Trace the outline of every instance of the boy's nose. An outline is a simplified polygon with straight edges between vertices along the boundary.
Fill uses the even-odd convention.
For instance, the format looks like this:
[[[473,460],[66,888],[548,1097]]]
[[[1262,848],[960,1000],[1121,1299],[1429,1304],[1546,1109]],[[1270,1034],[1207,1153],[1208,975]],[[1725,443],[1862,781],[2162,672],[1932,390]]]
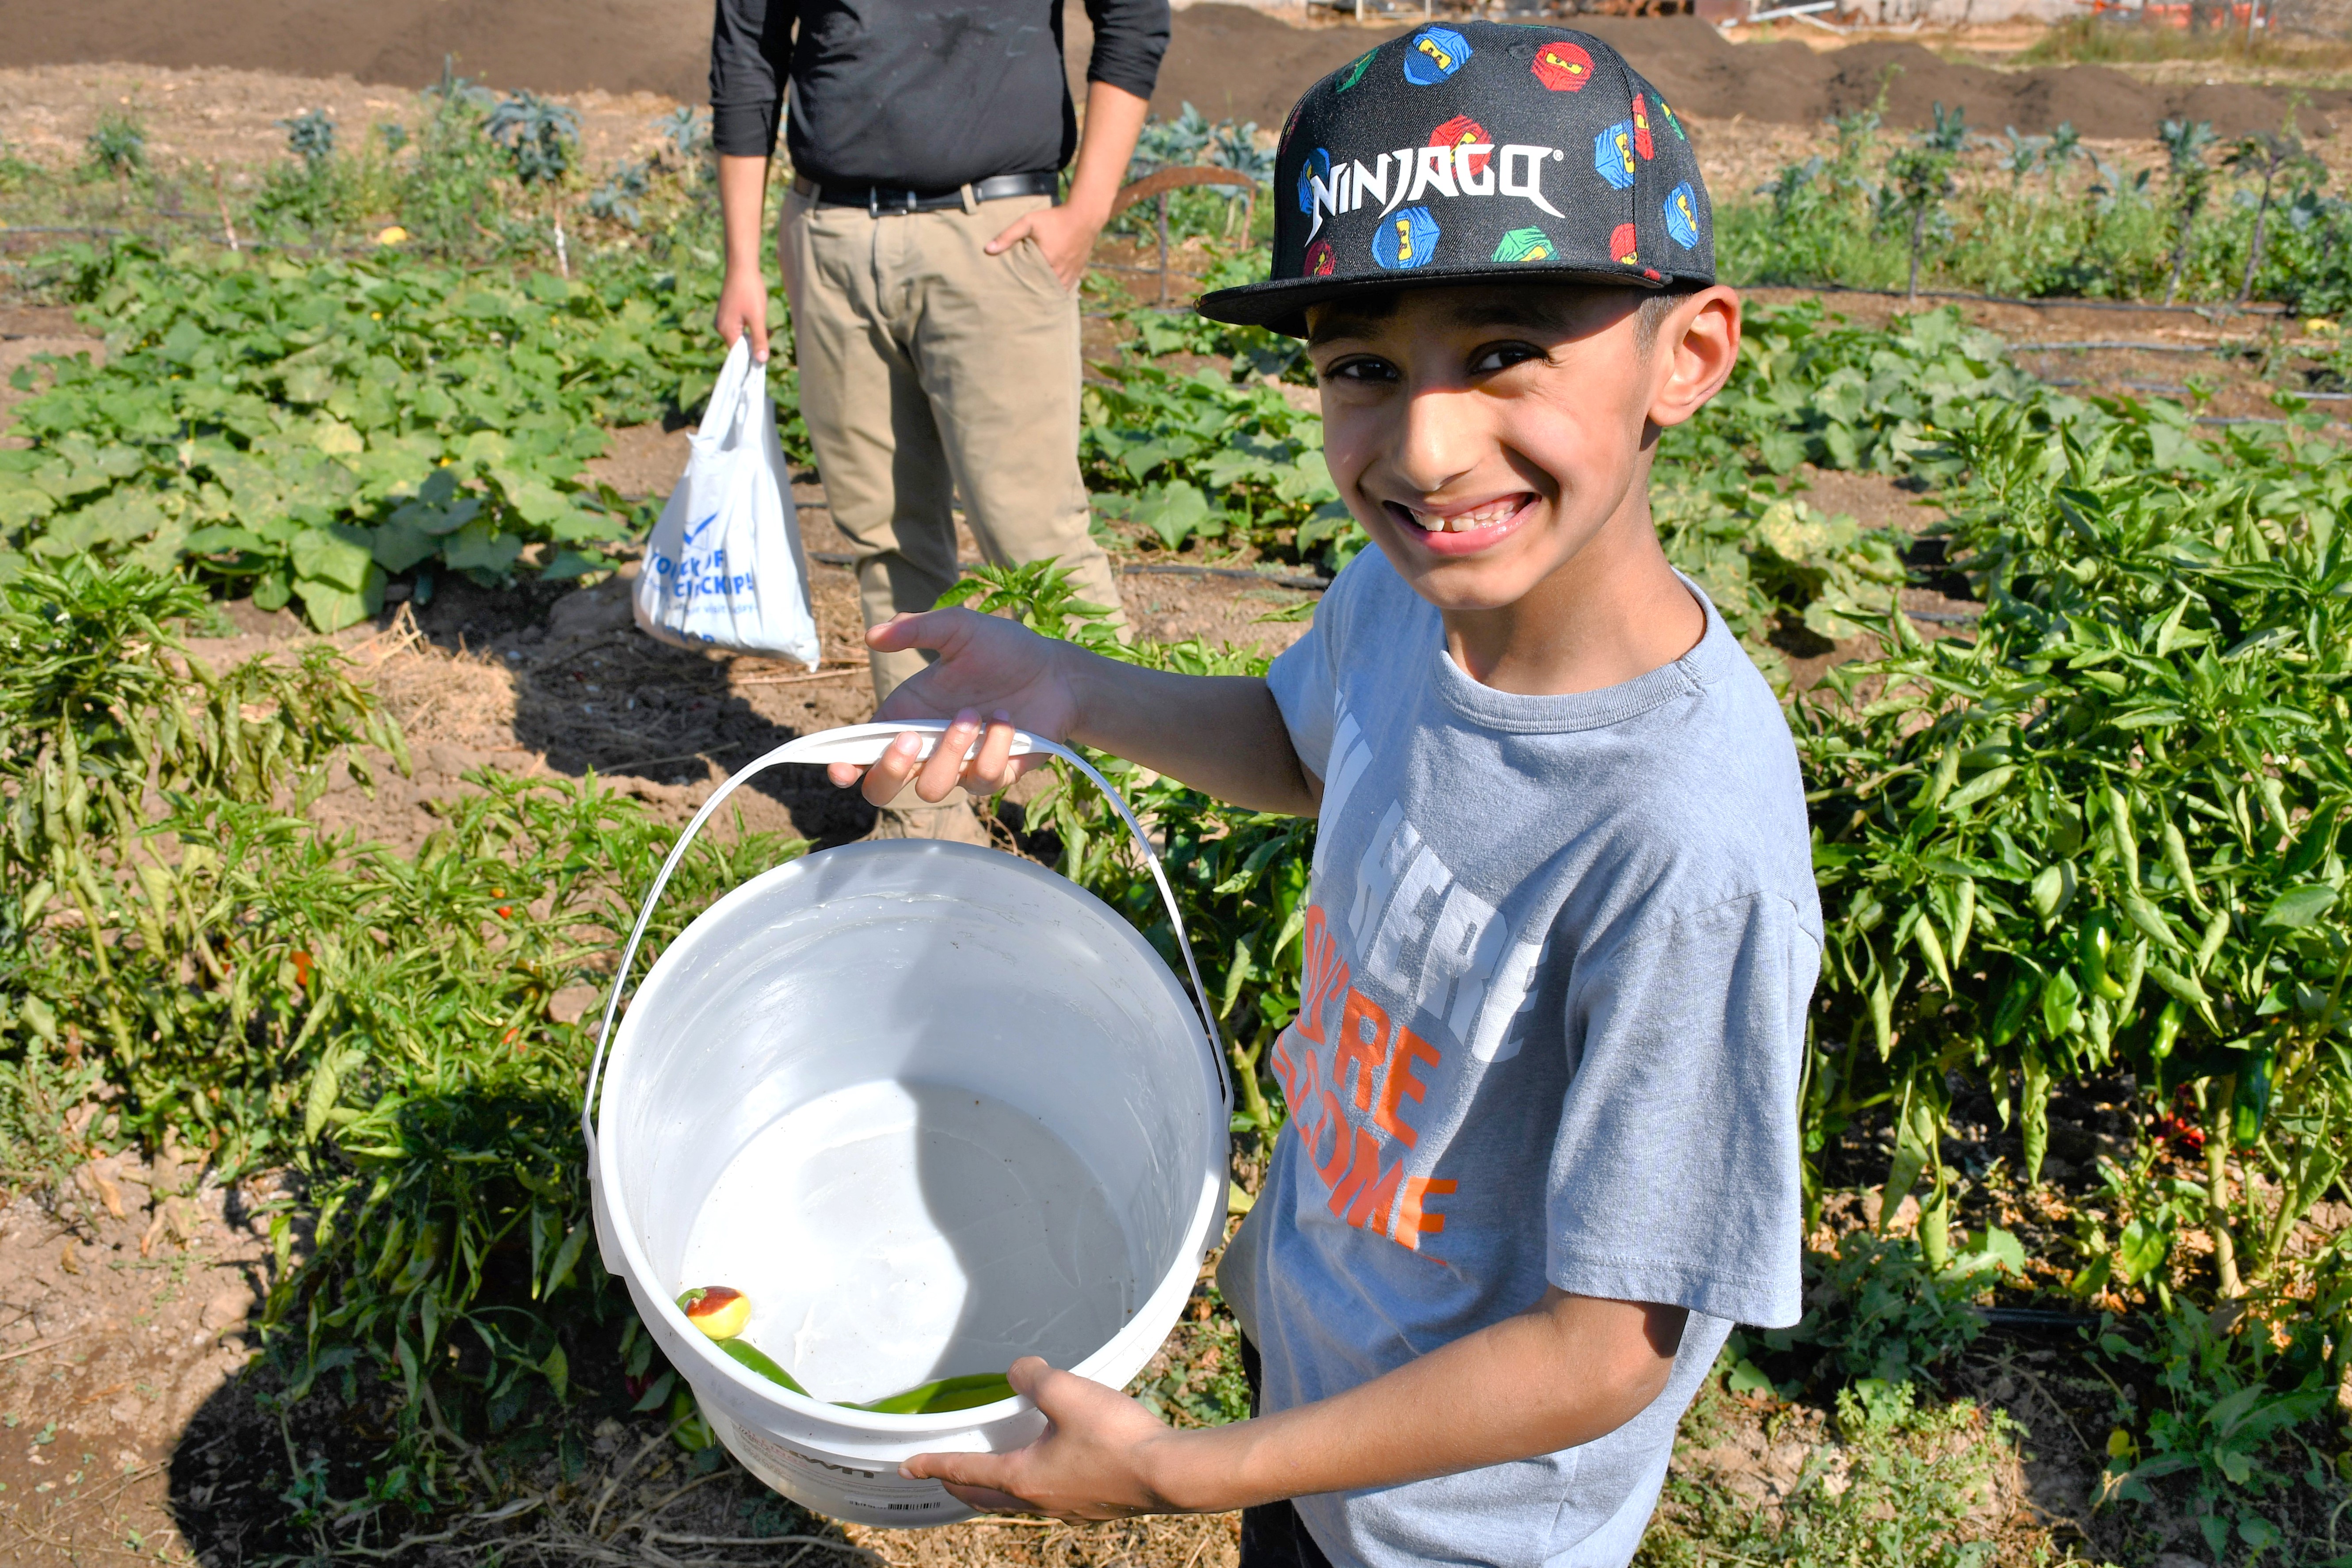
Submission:
[[[1460,390],[1428,390],[1417,392],[1405,402],[1402,439],[1397,443],[1394,467],[1399,478],[1423,494],[1435,494],[1453,480],[1476,468],[1492,444],[1475,410],[1475,395]]]

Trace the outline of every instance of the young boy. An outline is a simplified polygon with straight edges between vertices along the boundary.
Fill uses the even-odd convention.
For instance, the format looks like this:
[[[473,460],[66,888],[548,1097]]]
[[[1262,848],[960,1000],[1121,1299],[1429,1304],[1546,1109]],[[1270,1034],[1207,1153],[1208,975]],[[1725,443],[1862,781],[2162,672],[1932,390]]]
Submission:
[[[1330,474],[1373,542],[1332,584],[1309,633],[1259,681],[1146,672],[960,609],[898,618],[869,635],[877,649],[932,648],[940,660],[898,690],[883,715],[956,720],[928,763],[909,735],[865,775],[867,798],[1002,786],[1012,725],[1104,748],[1244,805],[1319,816],[1299,1015],[1274,1053],[1290,1110],[1257,1205],[1226,1251],[1220,1278],[1263,1371],[1258,1417],[1216,1430],[1172,1432],[1118,1393],[1027,1358],[1011,1374],[1054,1423],[1043,1440],[1006,1455],[923,1455],[905,1473],[940,1479],[969,1502],[1080,1518],[1244,1507],[1244,1563],[1624,1564],[1652,1514],[1678,1420],[1735,1322],[1784,1326],[1799,1317],[1798,1068],[1822,939],[1797,760],[1776,700],[1699,590],[1668,566],[1651,524],[1645,488],[1658,431],[1692,416],[1734,368],[1740,305],[1713,280],[1708,205],[1674,114],[1605,43],[1572,31],[1463,22],[1395,39],[1308,91],[1285,132],[1274,281],[1209,296],[1203,314],[1306,335],[1321,382]]]

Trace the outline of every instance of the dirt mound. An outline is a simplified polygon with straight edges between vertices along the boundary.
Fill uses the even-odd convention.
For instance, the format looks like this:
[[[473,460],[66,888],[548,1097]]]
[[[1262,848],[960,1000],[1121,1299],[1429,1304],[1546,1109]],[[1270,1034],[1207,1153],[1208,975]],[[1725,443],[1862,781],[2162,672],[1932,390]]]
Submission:
[[[502,87],[551,91],[651,91],[698,103],[707,90],[708,0],[387,0],[360,8],[334,0],[217,0],[195,12],[142,0],[0,0],[0,36],[10,37],[13,66],[118,61],[163,66],[222,66],[418,87],[436,78],[446,55],[456,55],[460,71]],[[2100,66],[2013,72],[1948,61],[1916,43],[1874,41],[1819,53],[1799,42],[1733,43],[1694,17],[1640,19],[1586,17],[1581,26],[1615,44],[1682,110],[1706,119],[1807,124],[1869,104],[1886,81],[1888,124],[1904,130],[1929,123],[1936,102],[1964,110],[1971,127],[2046,133],[2063,121],[2089,138],[2148,138],[2165,117],[2209,120],[2224,137],[2276,127],[2288,108],[2284,92],[2240,85],[2151,85]],[[1400,29],[1341,26],[1300,27],[1248,6],[1203,3],[1178,12],[1153,107],[1171,115],[1188,100],[1207,115],[1277,126],[1304,88]],[[2327,113],[2352,110],[2352,90],[2318,90],[2301,117],[2305,133],[2328,135]],[[1074,83],[1081,91],[1090,33],[1080,8],[1066,13]]]
[[[2276,128],[2288,107],[2284,92],[2235,85],[2150,85],[2102,67],[2052,68],[2017,73],[1952,62],[1915,43],[1865,42],[1820,53],[1799,42],[1734,43],[1697,18],[1641,19],[1583,17],[1577,25],[1618,47],[1680,109],[1706,119],[1808,124],[1869,105],[1887,80],[1886,123],[1905,130],[1930,124],[1936,102],[1962,110],[1974,128],[2045,133],[2065,121],[2088,138],[2151,138],[2160,119],[2179,116],[2210,121],[2224,137]],[[1277,125],[1304,88],[1400,30],[1349,27],[1299,28],[1244,6],[1203,3],[1181,12],[1153,102],[1157,111],[1172,114],[1187,100],[1207,114]],[[2300,119],[2306,133],[2328,134],[2322,113],[2352,109],[2352,92],[2319,91]]]
[[[339,0],[221,0],[197,6],[158,5],[141,0],[0,0],[0,27],[10,66],[117,62],[180,67],[232,67],[310,77],[349,76],[360,81],[421,87],[439,77],[446,55],[456,55],[459,73],[505,88],[551,92],[646,90],[688,101],[706,100],[711,10],[708,0],[580,0],[520,5],[502,0],[383,0],[360,6]]]

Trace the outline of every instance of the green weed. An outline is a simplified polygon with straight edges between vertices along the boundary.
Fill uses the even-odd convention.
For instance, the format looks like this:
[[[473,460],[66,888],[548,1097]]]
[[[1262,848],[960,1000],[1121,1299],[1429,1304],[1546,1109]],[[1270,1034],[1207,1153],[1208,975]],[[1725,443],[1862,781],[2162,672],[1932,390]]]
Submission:
[[[90,169],[99,174],[121,181],[143,173],[147,167],[145,130],[142,122],[133,116],[109,111],[101,115],[97,126],[87,139],[86,145]]]
[[[2189,1307],[2157,1318],[2152,1343],[2143,1345],[2115,1331],[2101,1336],[2101,1352],[2128,1376],[2137,1369],[2151,1373],[2151,1398],[2146,1411],[2120,1408],[2100,1499],[2155,1505],[2162,1493],[2184,1493],[2188,1510],[2217,1561],[2242,1546],[2251,1561],[2284,1545],[2289,1538],[2277,1515],[2300,1499],[2326,1506],[2347,1493],[2310,1425],[2333,1402],[2337,1379],[2321,1323],[2305,1315],[2296,1304],[2274,1326],[2257,1318],[2229,1325]]]
[[[1922,1408],[1913,1385],[1873,1379],[1837,1394],[1834,1441],[1813,1451],[1786,1494],[1771,1504],[1748,1504],[1721,1479],[1679,1465],[1669,1478],[1660,1513],[1633,1560],[1643,1568],[1697,1568],[1706,1563],[1768,1564],[1790,1568],[1845,1568],[1862,1563],[1900,1568],[1986,1568],[2001,1559],[1997,1480],[2001,1467],[2012,1461],[2021,1429],[2001,1412],[1984,1413],[1968,1400]],[[2047,1549],[2028,1549],[2023,1561],[2048,1561]]]

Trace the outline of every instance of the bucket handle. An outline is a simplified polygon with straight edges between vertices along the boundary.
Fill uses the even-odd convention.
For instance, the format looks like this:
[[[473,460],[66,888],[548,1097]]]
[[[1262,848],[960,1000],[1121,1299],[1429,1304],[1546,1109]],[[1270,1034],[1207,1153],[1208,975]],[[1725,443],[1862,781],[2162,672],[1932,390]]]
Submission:
[[[608,995],[583,1104],[582,1130],[592,1168],[596,1157],[594,1113],[601,1071],[635,956],[660,897],[702,826],[732,792],[759,773],[779,763],[875,763],[899,735],[912,731],[922,738],[920,756],[927,759],[937,750],[950,721],[908,721],[849,725],[803,736],[772,750],[730,775],[695,815],[672,847],[642,906]],[[1016,729],[1010,755],[1050,754],[1076,768],[1105,795],[1130,830],[1161,896],[1184,961],[1197,1008],[1217,1067],[1223,1106],[1229,1115],[1234,1105],[1234,1089],[1223,1046],[1173,893],[1156,852],[1130,807],[1100,773],[1074,750]]]

